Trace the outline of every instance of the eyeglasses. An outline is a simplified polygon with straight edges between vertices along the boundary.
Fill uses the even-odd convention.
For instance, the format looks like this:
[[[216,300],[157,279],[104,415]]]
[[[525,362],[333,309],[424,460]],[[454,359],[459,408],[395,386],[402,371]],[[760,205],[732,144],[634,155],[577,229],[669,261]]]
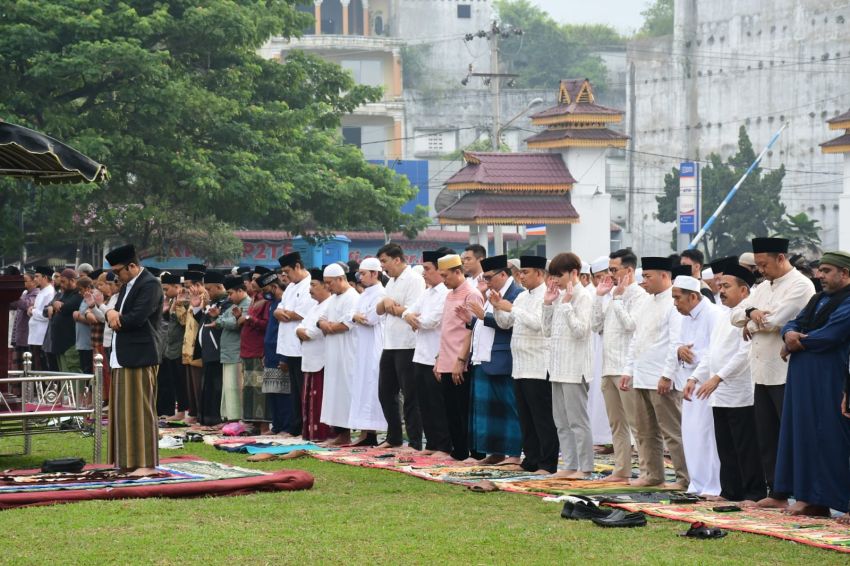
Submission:
[[[117,269],[112,269],[110,270],[113,274],[117,276],[118,275],[123,271],[129,268],[128,267],[127,265],[123,265]]]
[[[498,276],[501,272],[500,273],[496,273],[489,275],[484,274],[482,275],[482,279],[487,282],[489,282],[494,278]]]

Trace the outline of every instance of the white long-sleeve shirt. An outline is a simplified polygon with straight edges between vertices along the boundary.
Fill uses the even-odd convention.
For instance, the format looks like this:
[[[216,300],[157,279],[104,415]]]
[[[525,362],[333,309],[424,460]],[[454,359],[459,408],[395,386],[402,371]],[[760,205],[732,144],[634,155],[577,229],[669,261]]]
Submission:
[[[285,290],[283,298],[276,310],[283,310],[295,312],[303,319],[316,304],[310,293],[311,276],[307,276],[297,283],[290,283]],[[301,321],[280,322],[278,329],[278,335],[276,353],[280,355],[292,357],[302,357],[302,344],[295,333]]]
[[[400,305],[404,306],[405,310],[415,303],[424,292],[426,287],[423,277],[415,271],[408,265],[398,277],[390,278],[386,287],[386,295]],[[415,349],[416,343],[416,337],[412,327],[400,317],[388,314],[385,323],[385,337],[383,346],[385,350]]]
[[[602,371],[603,376],[611,375],[618,376],[623,374],[630,342],[636,328],[635,315],[641,307],[641,302],[648,299],[649,295],[637,283],[633,283],[626,288],[622,296],[614,297],[605,305],[604,297],[595,296],[592,314],[592,330],[602,335],[603,352]]]
[[[495,310],[494,317],[498,326],[504,329],[513,328],[511,343],[511,349],[513,361],[512,370],[512,376],[516,379],[546,379],[549,354],[548,339],[543,335],[542,324],[542,307],[546,286],[542,284],[532,290],[526,290],[519,294],[513,303],[511,312]]]
[[[416,340],[413,361],[425,365],[431,366],[435,365],[435,360],[439,352],[440,338],[440,329],[446,297],[450,290],[442,283],[427,289],[414,304],[403,313],[403,317],[410,313],[418,313],[420,326],[415,333]]]
[[[679,336],[682,317],[675,308],[672,298],[672,287],[665,291],[649,297],[642,303],[636,318],[636,329],[630,342],[623,374],[633,377],[633,387],[637,389],[656,389],[660,378],[665,377],[674,380],[677,366],[676,344]]]
[[[763,281],[752,290],[751,294],[732,310],[731,317],[732,324],[740,328],[747,327],[752,335],[752,344],[750,352],[750,367],[752,378],[756,384],[771,385],[783,385],[786,381],[788,364],[780,359],[780,352],[783,342],[780,333],[781,328],[803,309],[815,292],[812,282],[795,268],[773,281]],[[745,315],[748,308],[754,308],[767,313],[764,327],[760,328]]]
[[[681,315],[681,325],[679,337],[675,346],[692,345],[691,350],[694,355],[694,360],[691,364],[680,360],[675,380],[677,390],[683,390],[688,379],[692,377],[697,367],[708,354],[710,346],[711,336],[715,326],[723,317],[723,310],[712,303],[706,298],[702,296],[701,300],[689,315]]]
[[[325,337],[322,331],[318,328],[317,324],[319,320],[325,317],[329,303],[329,298],[320,303],[317,303],[310,309],[305,317],[300,322],[297,328],[303,328],[310,339],[301,343],[301,368],[303,372],[317,372],[321,370],[325,367]]]
[[[730,323],[727,311],[722,311],[711,335],[709,351],[700,361],[692,376],[698,383],[703,383],[715,375],[721,377],[721,382],[709,398],[713,407],[741,407],[752,406],[754,402],[754,386],[751,376],[749,360],[751,342],[743,340],[741,331]]]
[[[593,296],[588,288],[579,284],[574,287],[573,296],[568,304],[562,302],[564,292],[550,305],[543,305],[543,332],[549,339],[549,372],[551,382],[572,383],[591,382],[593,378],[592,370],[592,338],[591,323],[593,303]]]
[[[33,313],[28,322],[28,339],[29,345],[33,345],[42,346],[49,322],[49,320],[43,313],[44,309],[51,304],[56,292],[54,286],[49,284],[38,291],[33,307]]]

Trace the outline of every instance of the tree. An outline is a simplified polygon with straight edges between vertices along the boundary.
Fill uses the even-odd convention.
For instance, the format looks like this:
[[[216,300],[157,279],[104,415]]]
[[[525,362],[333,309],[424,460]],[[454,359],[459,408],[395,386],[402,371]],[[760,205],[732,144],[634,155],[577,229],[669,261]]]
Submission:
[[[641,13],[644,18],[644,22],[641,28],[637,33],[637,37],[656,37],[673,34],[674,28],[674,0],[654,0],[654,2],[646,7]]]
[[[610,27],[601,25],[585,26],[560,25],[547,13],[526,0],[497,0],[496,5],[501,23],[521,28],[524,32],[522,36],[512,36],[500,42],[502,62],[508,70],[519,74],[518,85],[527,88],[555,88],[563,78],[589,78],[594,85],[594,90],[600,93],[605,89],[606,68],[601,58],[591,52],[595,49],[606,48],[623,43],[623,39]]]
[[[25,224],[38,238],[130,241],[156,255],[167,255],[172,244],[191,242],[194,253],[210,259],[237,253],[241,246],[231,232],[235,227],[276,228],[302,233],[367,227],[392,231],[403,228],[414,232],[422,226],[424,214],[403,215],[397,209],[415,194],[406,179],[365,162],[357,149],[343,144],[338,132],[341,117],[366,102],[381,99],[381,89],[357,85],[340,66],[296,51],[282,62],[263,60],[256,51],[270,36],[295,36],[311,22],[311,16],[295,10],[296,0],[209,0],[203,3],[181,0],[167,3],[58,0],[52,2],[3,1],[0,22],[0,117],[53,135],[108,166],[112,179],[102,186],[36,187],[23,211]],[[19,186],[14,197],[25,204],[27,190]],[[2,217],[4,232],[10,218]]]
[[[760,167],[756,167],[741,186],[736,195],[699,244],[709,258],[737,255],[750,250],[750,241],[753,237],[780,236],[792,238],[794,247],[816,246],[820,241],[817,231],[816,221],[810,221],[804,213],[793,216],[786,214],[786,207],[781,201],[782,181],[785,175],[785,169],[783,164],[777,169],[764,173]],[[708,156],[709,165],[703,165],[700,171],[702,191],[702,217],[703,223],[716,210],[729,191],[744,173],[756,157],[745,127],[739,129],[738,152],[725,163],[716,153]],[[679,170],[674,168],[664,178],[664,195],[656,197],[659,220],[663,222],[677,222],[677,199],[679,195]],[[675,250],[675,228],[673,238]]]

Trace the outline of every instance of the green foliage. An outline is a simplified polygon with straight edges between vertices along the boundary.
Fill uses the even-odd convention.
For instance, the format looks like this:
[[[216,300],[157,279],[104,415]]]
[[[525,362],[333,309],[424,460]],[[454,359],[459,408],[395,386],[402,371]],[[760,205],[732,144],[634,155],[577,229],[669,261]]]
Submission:
[[[528,0],[497,0],[496,5],[502,23],[521,28],[525,34],[519,37],[513,36],[500,42],[501,60],[506,70],[520,74],[517,84],[525,88],[554,88],[564,78],[589,78],[598,93],[605,89],[606,68],[600,57],[591,53],[595,50],[623,44],[623,40],[612,27],[601,25],[561,25],[544,11],[531,4]]]
[[[457,160],[462,158],[464,152],[488,152],[493,151],[491,139],[490,137],[486,137],[477,140],[466,146],[467,147],[460,148],[440,158],[451,161]],[[511,152],[510,148],[505,142],[501,142],[498,151],[501,152]]]
[[[404,88],[409,89],[424,89],[427,85],[427,67],[425,59],[431,49],[430,45],[425,44],[421,45],[404,45],[401,49],[401,57],[403,62],[402,77]]]
[[[815,221],[811,223],[805,215],[789,216],[781,199],[782,181],[785,175],[785,169],[784,165],[765,174],[759,166],[754,169],[739,189],[734,198],[699,244],[710,259],[737,254],[750,250],[750,238],[780,235],[793,234],[797,241],[804,244],[820,242]],[[756,157],[745,127],[739,129],[738,152],[725,163],[716,153],[708,156],[709,165],[703,164],[700,170],[702,190],[702,217],[703,223],[716,210],[729,191],[744,173]],[[664,178],[664,195],[656,197],[659,220],[663,222],[677,222],[677,199],[679,195],[679,170],[674,168]]]
[[[171,243],[189,241],[195,254],[211,259],[236,252],[239,243],[232,234],[232,227],[277,228],[295,232],[371,228],[418,230],[422,219],[398,213],[398,207],[415,194],[405,179],[364,162],[362,155],[343,144],[337,132],[341,117],[366,102],[381,99],[381,89],[357,85],[339,66],[299,52],[291,52],[284,62],[262,60],[256,51],[270,36],[294,36],[311,22],[311,16],[295,10],[296,0],[211,0],[201,3],[184,0],[168,3],[59,0],[52,2],[0,0],[0,118],[49,133],[108,166],[112,179],[102,186],[38,187],[25,211],[27,227],[37,238],[130,241],[154,254],[167,254]],[[0,220],[5,236],[10,218],[5,205]],[[25,202],[18,189],[13,202]]]
[[[637,37],[656,37],[673,34],[674,28],[674,0],[655,0],[640,13],[644,18],[644,22],[637,34]]]

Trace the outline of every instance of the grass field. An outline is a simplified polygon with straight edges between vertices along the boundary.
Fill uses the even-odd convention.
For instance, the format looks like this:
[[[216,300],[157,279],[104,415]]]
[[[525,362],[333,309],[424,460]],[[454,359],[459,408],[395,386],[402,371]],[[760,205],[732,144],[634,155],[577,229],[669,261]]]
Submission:
[[[338,564],[677,564],[849,564],[849,556],[760,536],[732,532],[725,539],[704,541],[677,537],[688,525],[651,517],[646,528],[605,530],[587,522],[565,521],[559,517],[560,505],[526,495],[506,493],[472,493],[460,487],[425,481],[390,471],[364,469],[305,458],[284,463],[248,464],[244,455],[228,454],[195,442],[183,450],[164,452],[164,456],[188,453],[231,464],[270,470],[284,467],[306,469],[316,477],[313,490],[187,500],[149,499],[105,502],[95,501],[0,512],[0,564],[181,564],[185,565]],[[70,434],[35,437],[32,457],[2,456],[2,469],[39,466],[45,458],[76,456],[91,458],[91,440]],[[0,445],[4,453],[19,447],[19,440],[5,439]]]

